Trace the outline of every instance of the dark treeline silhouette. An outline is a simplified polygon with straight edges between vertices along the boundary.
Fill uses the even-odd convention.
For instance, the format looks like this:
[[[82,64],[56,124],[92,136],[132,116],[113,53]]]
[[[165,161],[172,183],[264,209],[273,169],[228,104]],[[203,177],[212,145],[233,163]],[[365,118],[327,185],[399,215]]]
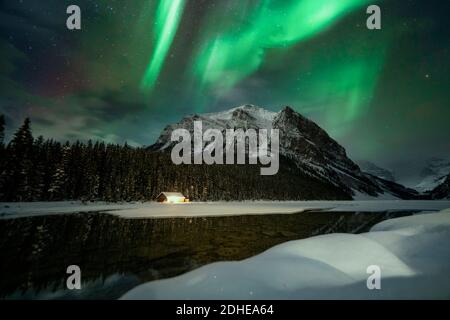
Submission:
[[[252,165],[174,165],[167,153],[150,151],[146,148],[136,148],[125,145],[110,144],[90,141],[84,142],[62,143],[41,137],[33,138],[28,118],[14,135],[9,143],[4,144],[4,118],[0,115],[0,201],[48,201],[71,200],[93,201],[97,200],[112,201],[143,201],[154,200],[161,191],[175,191],[182,192],[193,201],[266,199],[272,200],[323,199],[350,199],[349,195],[339,189],[305,175],[285,159],[280,158],[280,172],[274,176],[260,176],[259,167]]]

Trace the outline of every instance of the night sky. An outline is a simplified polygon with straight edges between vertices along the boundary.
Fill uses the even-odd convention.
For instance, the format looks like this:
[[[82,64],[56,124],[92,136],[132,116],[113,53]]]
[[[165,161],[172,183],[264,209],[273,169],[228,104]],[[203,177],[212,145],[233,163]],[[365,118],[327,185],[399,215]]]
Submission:
[[[442,0],[413,1],[321,0],[178,0],[167,1],[147,0],[121,1],[117,0],[2,0],[0,4],[0,112],[6,115],[9,134],[28,116],[32,119],[33,133],[58,140],[93,139],[135,145],[151,145],[164,126],[188,114],[217,111],[248,103],[276,111],[286,104],[315,121],[347,149],[352,159],[365,159],[383,164],[450,155],[450,18],[450,1]],[[82,31],[71,31],[66,28],[66,7],[71,4],[80,5],[82,12]],[[366,29],[366,9],[369,4],[378,4],[382,11],[382,30]]]

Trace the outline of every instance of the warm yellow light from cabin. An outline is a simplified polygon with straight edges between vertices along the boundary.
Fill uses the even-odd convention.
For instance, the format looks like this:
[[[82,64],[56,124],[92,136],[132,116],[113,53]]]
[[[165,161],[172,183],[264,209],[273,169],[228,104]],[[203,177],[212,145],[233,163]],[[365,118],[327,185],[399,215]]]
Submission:
[[[184,197],[176,196],[168,196],[167,199],[167,203],[183,203],[185,202],[185,198]]]

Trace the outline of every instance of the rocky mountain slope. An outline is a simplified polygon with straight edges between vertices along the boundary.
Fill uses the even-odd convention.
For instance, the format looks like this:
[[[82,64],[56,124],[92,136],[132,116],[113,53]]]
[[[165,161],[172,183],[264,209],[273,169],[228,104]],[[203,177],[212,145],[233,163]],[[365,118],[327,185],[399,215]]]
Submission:
[[[429,159],[420,173],[421,182],[414,187],[417,191],[422,192],[430,191],[442,184],[446,179],[447,176],[450,172],[450,160],[439,158],[432,158]]]
[[[432,199],[450,199],[450,172],[449,175],[445,177],[445,178],[442,183],[432,190],[430,193]]]
[[[377,165],[372,162],[364,160],[359,160],[361,161],[357,161],[357,163],[362,171],[383,179],[386,180],[395,182],[396,180],[392,171],[389,170],[381,167]]]

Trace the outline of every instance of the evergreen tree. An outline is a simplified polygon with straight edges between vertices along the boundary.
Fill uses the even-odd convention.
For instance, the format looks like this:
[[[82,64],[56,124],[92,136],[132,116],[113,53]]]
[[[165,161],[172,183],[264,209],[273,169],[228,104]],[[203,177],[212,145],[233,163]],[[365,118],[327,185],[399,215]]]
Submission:
[[[4,144],[5,121],[4,115],[0,115],[0,200],[4,198],[4,194],[3,191],[5,187],[6,173],[6,154]]]
[[[33,173],[32,171],[33,161],[32,163],[33,142],[34,140],[31,132],[30,123],[30,119],[26,118],[23,124],[14,135],[7,148],[9,155],[7,166],[6,182],[7,186],[7,198],[12,199],[16,199],[20,201],[27,201],[32,200],[33,197],[30,179]]]
[[[33,146],[32,159],[33,166],[32,167],[32,174],[30,180],[32,191],[32,201],[38,201],[43,199],[43,195],[45,190],[45,175],[46,171],[45,169],[47,165],[45,156],[44,152],[44,144],[45,142],[43,137],[39,136],[34,142]]]
[[[4,144],[5,126],[5,120],[4,115],[0,115],[0,148],[3,148]]]
[[[48,189],[49,196],[51,200],[62,200],[66,199],[67,195],[66,186],[68,179],[68,166],[70,150],[70,147],[67,143],[63,148],[62,152],[62,156],[60,161],[56,167],[54,174],[53,174],[49,190]]]

